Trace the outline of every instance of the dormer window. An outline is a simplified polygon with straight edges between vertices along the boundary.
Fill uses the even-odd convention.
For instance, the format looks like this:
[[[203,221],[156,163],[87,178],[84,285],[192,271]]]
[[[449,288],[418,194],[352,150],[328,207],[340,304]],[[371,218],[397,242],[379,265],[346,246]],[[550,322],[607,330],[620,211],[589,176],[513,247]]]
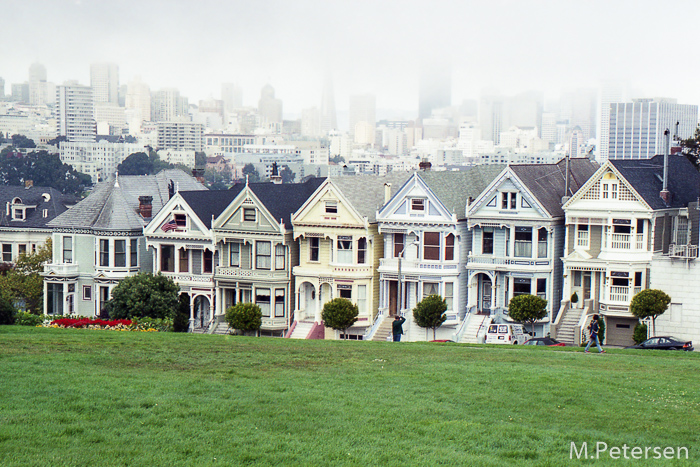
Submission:
[[[329,214],[336,214],[338,213],[338,209],[337,202],[333,201],[327,201],[325,204],[325,212]]]
[[[244,208],[243,211],[243,219],[244,221],[255,222],[256,220],[256,210],[253,208]]]
[[[13,220],[25,220],[25,209],[16,207],[14,208],[13,209]]]
[[[412,211],[423,212],[425,211],[425,201],[427,201],[423,198],[414,198],[412,199],[411,200],[411,209]]]
[[[501,192],[501,209],[506,210],[506,209],[515,210],[517,207],[516,199],[517,200],[517,192]]]
[[[177,227],[180,228],[185,228],[186,226],[186,221],[187,219],[185,214],[174,214],[174,219]]]

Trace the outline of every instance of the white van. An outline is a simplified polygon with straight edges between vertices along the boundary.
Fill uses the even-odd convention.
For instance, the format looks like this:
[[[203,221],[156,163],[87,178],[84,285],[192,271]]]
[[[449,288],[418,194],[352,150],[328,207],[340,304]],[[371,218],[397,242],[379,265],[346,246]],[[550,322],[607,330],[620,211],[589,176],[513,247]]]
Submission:
[[[522,344],[530,337],[524,331],[522,325],[516,324],[489,324],[487,331],[485,341],[486,344]]]

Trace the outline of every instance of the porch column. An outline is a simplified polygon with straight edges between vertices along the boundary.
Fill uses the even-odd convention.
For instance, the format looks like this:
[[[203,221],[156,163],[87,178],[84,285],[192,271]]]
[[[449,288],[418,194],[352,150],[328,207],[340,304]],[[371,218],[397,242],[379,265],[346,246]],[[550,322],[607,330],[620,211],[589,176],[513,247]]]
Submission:
[[[44,280],[43,285],[43,314],[46,315],[48,314],[48,288],[50,284]]]
[[[190,306],[189,304],[190,310],[189,327],[191,331],[194,327],[194,319],[195,321],[194,314],[194,301],[191,296],[190,299]]]
[[[492,282],[491,302],[490,309],[493,311],[495,311],[497,304],[496,294],[497,290],[496,277],[495,275],[494,277],[491,282]]]
[[[63,293],[62,296],[62,315],[65,316],[67,315],[67,306],[68,292],[67,283],[63,281],[62,286]]]

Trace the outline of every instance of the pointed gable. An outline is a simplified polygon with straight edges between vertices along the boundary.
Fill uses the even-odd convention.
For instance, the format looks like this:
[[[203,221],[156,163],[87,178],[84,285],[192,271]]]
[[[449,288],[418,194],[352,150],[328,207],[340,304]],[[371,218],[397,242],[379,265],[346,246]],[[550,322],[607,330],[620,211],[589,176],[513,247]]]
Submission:
[[[574,205],[581,209],[588,210],[598,210],[605,209],[604,205],[612,203],[616,210],[620,209],[620,202],[636,203],[637,207],[643,209],[651,209],[649,205],[642,196],[638,194],[634,188],[609,160],[600,167],[578,191],[561,207],[565,210],[573,208]],[[634,204],[629,204],[628,208],[634,207]]]
[[[426,220],[448,222],[456,222],[456,216],[442,203],[438,197],[430,188],[418,172],[414,172],[387,204],[381,210],[376,216],[383,221],[401,221],[418,222]]]

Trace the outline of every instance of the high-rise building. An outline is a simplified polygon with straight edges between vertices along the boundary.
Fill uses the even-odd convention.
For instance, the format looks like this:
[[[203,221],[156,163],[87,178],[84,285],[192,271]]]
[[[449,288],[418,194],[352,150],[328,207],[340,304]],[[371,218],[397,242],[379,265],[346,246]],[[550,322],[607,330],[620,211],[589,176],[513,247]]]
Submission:
[[[433,61],[432,63],[425,63],[421,70],[419,86],[419,119],[429,118],[434,110],[451,106],[452,104],[452,86],[451,67],[448,62]]]
[[[579,127],[583,135],[584,140],[588,140],[596,137],[596,124],[597,108],[598,90],[589,88],[579,88],[581,89],[569,90],[562,93],[560,104],[560,119],[564,120],[568,120],[571,128]]]
[[[598,121],[598,145],[596,158],[601,163],[608,159],[609,130],[610,118],[610,103],[626,102],[629,100],[623,84],[612,82],[607,82],[602,85],[600,95],[600,117]]]
[[[269,125],[272,124],[282,124],[283,110],[282,100],[275,98],[275,93],[274,89],[270,84],[266,84],[262,89],[258,107],[258,111],[264,122]]]
[[[316,137],[320,136],[320,115],[319,111],[317,107],[313,107],[311,108],[303,109],[301,113],[301,135],[307,137]]]
[[[98,64],[91,64],[90,69],[91,81],[91,85],[94,91],[94,98],[96,103],[110,103],[115,105],[119,105],[119,85],[118,66],[113,63],[102,63]]]
[[[5,95],[5,81],[1,76],[0,78],[0,99],[4,99]]]
[[[232,83],[222,83],[221,98],[224,104],[224,108],[225,112],[232,112],[238,109],[243,107],[242,100],[242,91],[241,87],[236,84]]]
[[[130,119],[139,124],[144,121],[151,121],[151,94],[149,86],[141,81],[140,77],[137,77],[128,83],[125,104],[128,113],[132,116]]]
[[[94,142],[96,138],[96,124],[94,116],[94,104],[92,87],[88,86],[80,85],[76,82],[68,82],[63,85],[56,86],[56,97],[57,136],[65,136],[69,142]]]
[[[479,111],[479,122],[481,129],[481,138],[486,141],[491,141],[497,146],[500,142],[500,133],[507,129],[504,121],[505,117],[505,105],[504,98],[499,95],[491,93],[483,94],[480,100]]]
[[[46,96],[47,88],[47,72],[45,66],[39,63],[33,63],[29,68],[29,78],[28,82],[29,86],[29,104],[34,105],[44,105],[47,101],[47,94]]]
[[[557,114],[553,112],[544,112],[542,114],[540,136],[542,140],[547,142],[551,144],[552,146],[558,143],[557,138]]]
[[[13,83],[11,86],[11,99],[15,102],[29,104],[29,85],[26,81],[25,83]]]
[[[151,120],[155,122],[162,121],[172,121],[179,117],[187,116],[189,107],[188,98],[180,96],[179,90],[172,88],[166,88],[152,93],[151,98]]]
[[[198,123],[184,122],[159,122],[157,126],[157,147],[161,149],[168,149],[192,151],[198,152],[203,150],[203,138],[204,126]]]
[[[692,136],[698,123],[698,105],[692,105],[678,104],[675,99],[634,99],[628,103],[613,103],[609,104],[608,140],[605,142],[608,150],[608,159],[647,159],[659,154],[663,154],[665,150],[664,132],[668,129],[672,138],[686,139]]]
[[[324,84],[323,91],[320,114],[320,133],[325,136],[331,131],[338,129],[336,107],[335,109],[334,91],[333,87],[332,76],[330,72],[327,72]]]
[[[522,128],[536,128],[539,137],[541,129],[543,102],[543,96],[541,92],[537,91],[530,91],[520,93],[507,99],[507,107],[506,129],[515,126]]]
[[[354,136],[355,142],[361,144],[374,144],[375,140],[376,114],[376,97],[372,94],[359,95],[351,96],[349,106],[349,133]]]

